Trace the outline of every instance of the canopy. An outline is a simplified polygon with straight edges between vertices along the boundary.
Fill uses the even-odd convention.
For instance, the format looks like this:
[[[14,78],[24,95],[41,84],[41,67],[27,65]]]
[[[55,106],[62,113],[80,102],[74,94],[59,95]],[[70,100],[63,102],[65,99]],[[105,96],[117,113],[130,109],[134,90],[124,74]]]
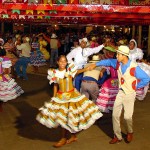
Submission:
[[[128,2],[126,6],[126,0],[119,2],[122,2],[122,4],[113,5],[113,4],[108,5],[108,4],[103,5],[101,4],[95,4],[97,5],[90,4],[78,4],[79,2],[75,4],[70,2],[69,4],[65,3],[65,5],[63,0],[59,0],[60,4],[52,3],[44,3],[42,4],[36,3],[36,0],[30,0],[26,3],[17,3],[16,0],[12,0],[10,4],[10,1],[9,3],[4,0],[0,4],[0,20],[3,21],[24,22],[37,22],[41,23],[46,22],[50,23],[65,24],[65,23],[72,24],[88,24],[109,25],[130,25],[135,24],[142,25],[146,25],[150,24],[150,10],[149,1],[147,1],[146,5],[140,5],[137,3],[133,5]],[[81,3],[82,0],[80,0],[80,3]],[[116,1],[118,0],[114,0],[112,1]],[[137,1],[139,0],[134,0]]]

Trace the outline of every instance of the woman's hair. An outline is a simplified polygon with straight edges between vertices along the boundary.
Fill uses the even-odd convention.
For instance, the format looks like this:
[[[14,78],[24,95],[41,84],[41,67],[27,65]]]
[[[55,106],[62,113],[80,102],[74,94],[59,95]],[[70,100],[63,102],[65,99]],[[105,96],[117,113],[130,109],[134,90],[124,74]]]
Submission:
[[[1,46],[0,47],[0,56],[5,56],[6,54],[6,53],[5,49]]]
[[[57,61],[59,61],[63,56],[66,60],[67,62],[67,57],[64,55],[60,55],[59,57],[58,55]]]

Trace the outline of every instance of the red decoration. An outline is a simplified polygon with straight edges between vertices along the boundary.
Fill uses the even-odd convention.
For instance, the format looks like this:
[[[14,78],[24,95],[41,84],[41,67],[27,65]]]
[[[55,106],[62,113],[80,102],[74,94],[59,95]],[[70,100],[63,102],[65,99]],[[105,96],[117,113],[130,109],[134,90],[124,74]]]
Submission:
[[[124,84],[124,78],[121,78],[121,84]]]
[[[136,80],[132,82],[132,87],[135,91],[136,90]]]
[[[135,67],[134,67],[130,69],[130,74],[131,76],[135,76]]]

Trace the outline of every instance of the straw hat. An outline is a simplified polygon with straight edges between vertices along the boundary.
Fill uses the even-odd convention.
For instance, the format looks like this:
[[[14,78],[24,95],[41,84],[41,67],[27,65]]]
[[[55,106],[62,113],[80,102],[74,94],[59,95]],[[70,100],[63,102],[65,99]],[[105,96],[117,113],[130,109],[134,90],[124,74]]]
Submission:
[[[4,43],[4,41],[1,37],[0,39],[0,45],[3,45]]]
[[[95,35],[94,37],[91,38],[92,41],[95,41],[96,39]]]
[[[99,55],[93,55],[92,58],[93,59],[88,62],[91,63],[100,61]]]
[[[27,37],[25,38],[26,42],[29,42],[30,41],[29,37]]]
[[[129,46],[124,46],[122,45],[118,47],[118,50],[116,50],[117,52],[123,54],[127,56],[129,56],[129,51],[130,51],[128,47]]]
[[[124,45],[125,44],[123,40],[120,40],[116,43],[119,45]]]
[[[54,32],[51,37],[52,38],[57,38],[56,34]]]

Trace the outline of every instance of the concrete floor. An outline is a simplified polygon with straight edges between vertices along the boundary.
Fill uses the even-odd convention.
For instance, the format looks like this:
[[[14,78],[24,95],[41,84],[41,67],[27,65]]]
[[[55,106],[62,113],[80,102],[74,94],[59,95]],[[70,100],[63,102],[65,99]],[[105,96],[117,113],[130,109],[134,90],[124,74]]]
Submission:
[[[60,136],[60,128],[56,129],[49,129],[43,126],[36,121],[35,118],[38,112],[38,108],[42,106],[44,102],[49,100],[52,94],[52,87],[48,83],[46,76],[46,71],[41,75],[28,74],[30,80],[26,81],[22,81],[21,79],[17,79],[18,84],[22,87],[25,93],[16,99],[3,104],[3,112],[0,113],[0,150],[52,150],[56,148],[51,147],[55,141],[59,140]],[[78,141],[69,145],[66,145],[58,149],[61,150],[150,150],[150,110],[149,112],[150,106],[150,93],[148,93],[144,101],[140,102],[141,101],[136,101],[135,105],[134,122],[134,139],[132,143],[128,144],[123,141],[119,144],[111,145],[108,143],[111,139],[113,135],[112,125],[111,118],[111,114],[106,114],[92,126],[88,129],[82,132],[78,136]],[[125,133],[123,126],[122,127],[122,131]],[[123,118],[122,121],[123,125]]]

